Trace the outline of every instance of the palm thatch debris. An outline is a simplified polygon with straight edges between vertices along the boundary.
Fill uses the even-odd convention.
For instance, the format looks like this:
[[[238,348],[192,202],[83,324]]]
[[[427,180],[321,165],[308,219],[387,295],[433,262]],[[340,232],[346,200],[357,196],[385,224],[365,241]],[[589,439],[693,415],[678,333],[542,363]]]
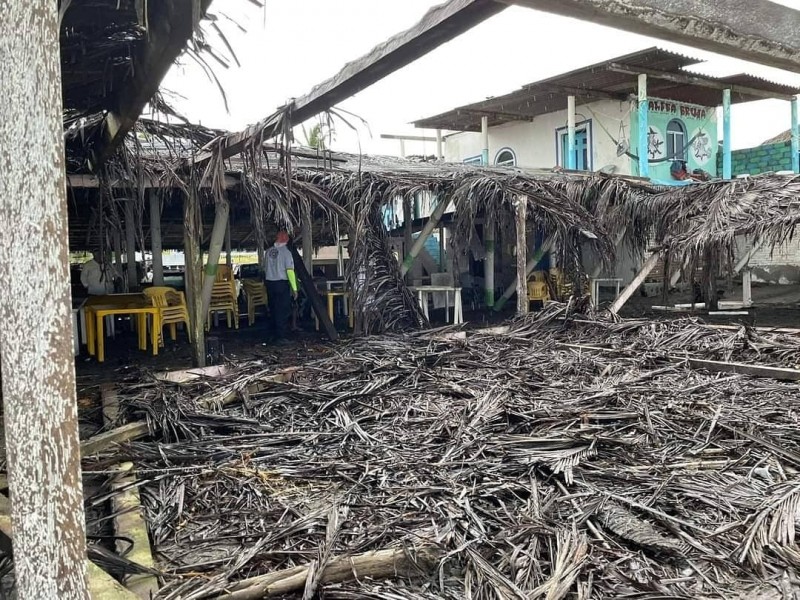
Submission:
[[[564,321],[565,307],[555,305],[542,314],[512,323],[506,336],[474,331],[465,340],[424,333],[358,339],[299,369],[291,382],[271,384],[222,408],[203,402],[269,370],[260,364],[238,364],[221,377],[175,384],[148,379],[119,395],[124,418],[149,421],[153,436],[83,461],[86,473],[105,472],[114,461],[133,460],[162,582],[162,600],[218,598],[276,572],[303,573],[304,585],[286,597],[423,599],[504,598],[698,598],[793,597],[800,562],[795,531],[800,492],[797,384],[698,371],[660,360],[682,350],[698,358],[746,360],[781,366],[795,365],[800,354],[797,337],[714,329],[690,318],[669,322],[602,322],[572,314]],[[328,565],[371,552],[435,556],[434,565],[335,583],[321,577]],[[565,348],[567,342],[615,348],[615,355]]]

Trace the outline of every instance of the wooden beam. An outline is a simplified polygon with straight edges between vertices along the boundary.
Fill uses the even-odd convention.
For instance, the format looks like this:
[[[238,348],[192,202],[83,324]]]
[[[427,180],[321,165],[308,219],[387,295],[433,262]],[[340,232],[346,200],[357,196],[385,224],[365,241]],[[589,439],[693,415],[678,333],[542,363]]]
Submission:
[[[207,315],[202,312],[202,253],[200,249],[200,239],[202,231],[202,212],[197,190],[190,186],[189,193],[183,194],[184,227],[185,289],[190,319],[190,323],[193,352],[193,363],[195,367],[206,367],[205,330],[205,323]]]
[[[311,303],[312,308],[324,330],[326,334],[331,341],[338,341],[338,334],[327,312],[327,308],[319,295],[314,284],[313,277],[306,269],[302,259],[292,243],[288,246],[292,253],[294,259],[295,271],[305,292]]]
[[[203,15],[213,0],[172,0],[147,3],[147,16],[148,30],[146,40],[133,55],[132,76],[125,87],[116,90],[116,107],[106,115],[103,140],[94,150],[94,168],[112,155],[138,119],[145,106],[158,90],[164,77],[193,35],[197,6]]]
[[[380,139],[394,140],[413,141],[422,142],[437,142],[437,138],[435,137],[407,135],[381,134]]]
[[[653,253],[647,260],[630,284],[623,290],[610,308],[610,312],[617,314],[633,294],[642,284],[648,275],[655,267],[661,258],[663,252],[659,251]]]
[[[209,146],[220,147],[224,159],[240,153],[252,139],[268,139],[279,133],[284,114],[290,113],[293,125],[297,125],[326,110],[409,64],[503,10],[506,6],[491,0],[450,0],[444,4],[434,7],[413,27],[386,40],[362,57],[347,64],[338,74],[316,86],[306,95],[295,100],[287,107],[239,133],[232,134],[212,142]],[[212,151],[199,153],[189,164],[204,163],[212,157]]]
[[[603,25],[731,56],[741,59],[795,72],[800,72],[800,14],[797,10],[765,0],[640,0],[498,0],[504,3],[518,5],[589,21]]]
[[[133,188],[150,189],[178,189],[176,185],[169,181],[166,181],[144,175],[141,182],[122,179],[114,179],[108,182],[109,187],[116,189],[129,189]],[[83,188],[96,189],[100,187],[100,182],[98,177],[94,175],[84,174],[68,174],[67,179],[68,187],[79,189]],[[238,178],[227,174],[224,179],[224,184],[226,189],[231,189],[241,185]],[[210,187],[210,183],[206,183],[203,187]]]
[[[0,266],[3,289],[0,300],[3,325],[0,329],[0,352],[6,455],[11,497],[14,501],[10,509],[14,538],[16,597],[28,600],[87,599],[84,496],[82,488],[69,275],[68,218],[65,171],[58,3],[51,0],[4,0],[0,22],[0,78],[3,94],[0,117],[0,249],[7,258]]]
[[[150,231],[152,260],[153,282],[153,286],[164,286],[163,255],[161,224],[161,204],[160,199],[155,190],[150,190],[149,196]]]
[[[611,71],[636,76],[644,74],[653,79],[662,80],[681,85],[690,85],[723,91],[730,89],[733,94],[740,93],[766,99],[792,100],[793,96],[780,93],[776,93],[740,85],[733,85],[712,78],[686,73],[676,73],[641,67],[633,67],[612,62],[607,69]]]

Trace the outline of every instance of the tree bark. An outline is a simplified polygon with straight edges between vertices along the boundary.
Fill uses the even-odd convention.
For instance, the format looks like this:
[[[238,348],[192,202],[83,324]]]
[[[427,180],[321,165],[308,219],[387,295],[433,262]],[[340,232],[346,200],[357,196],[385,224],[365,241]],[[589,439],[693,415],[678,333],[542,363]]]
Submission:
[[[161,230],[161,205],[157,190],[150,190],[150,215],[153,282],[153,286],[164,286],[163,258],[163,252]]]
[[[0,264],[0,275],[6,287],[0,297],[0,315],[5,326],[0,329],[0,349],[3,371],[2,385],[16,578],[19,598],[43,600],[88,600],[86,577],[86,548],[72,335],[68,253],[67,215],[58,16],[58,6],[54,0],[6,0],[0,21],[0,85],[5,96],[0,104],[0,222],[0,248],[7,259]]]
[[[202,293],[201,314],[205,316],[207,314],[210,304],[212,292],[218,270],[219,262],[227,228],[230,206],[226,197],[216,202],[215,219],[212,230],[206,266],[202,283]]]
[[[195,367],[204,367],[206,362],[205,341],[205,316],[202,311],[202,291],[201,287],[202,253],[200,249],[200,238],[202,230],[202,217],[197,190],[190,190],[189,194],[184,195],[184,247],[185,269],[185,290],[187,299],[192,337],[193,351],[193,362]]]

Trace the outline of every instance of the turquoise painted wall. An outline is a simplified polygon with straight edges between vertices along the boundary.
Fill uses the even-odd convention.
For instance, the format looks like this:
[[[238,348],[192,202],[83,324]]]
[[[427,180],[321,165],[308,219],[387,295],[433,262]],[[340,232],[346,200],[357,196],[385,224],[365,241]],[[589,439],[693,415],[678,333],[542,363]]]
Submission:
[[[732,173],[734,177],[738,175],[747,174],[754,175],[762,173],[780,171],[787,171],[792,169],[791,145],[789,141],[775,144],[765,145],[747,149],[732,151]],[[721,153],[718,159],[718,167],[721,173]]]
[[[649,98],[649,160],[665,159],[667,155],[667,126],[671,120],[678,119],[684,124],[687,135],[686,143],[695,138],[687,150],[687,168],[690,172],[695,169],[702,169],[717,177],[718,169],[717,160],[718,150],[717,127],[717,112],[715,107],[703,107],[696,105],[653,98]],[[673,160],[662,160],[662,162],[650,163],[650,177],[654,179],[670,179],[670,166]],[[635,143],[638,137],[638,115],[634,112],[631,116],[631,145],[630,152],[635,155],[639,153]],[[631,158],[631,173],[638,175],[638,162]]]

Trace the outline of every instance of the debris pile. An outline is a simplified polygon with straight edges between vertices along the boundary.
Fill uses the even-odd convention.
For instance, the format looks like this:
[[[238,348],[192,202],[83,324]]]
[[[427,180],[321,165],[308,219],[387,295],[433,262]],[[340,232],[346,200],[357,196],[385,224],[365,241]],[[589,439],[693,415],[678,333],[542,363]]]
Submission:
[[[800,357],[799,339],[754,331],[717,329],[689,319],[661,323],[558,320],[558,310],[514,323],[504,333],[468,332],[467,338],[442,331],[355,340],[328,358],[304,364],[287,383],[257,383],[278,369],[251,364],[229,368],[222,376],[182,384],[151,382],[122,391],[123,418],[149,420],[153,438],[127,444],[121,453],[134,463],[163,585],[158,597],[164,600],[218,598],[432,599],[495,598],[793,598],[800,561],[794,533],[800,500],[800,396],[796,382],[694,370],[674,357],[747,361],[792,368]]]

